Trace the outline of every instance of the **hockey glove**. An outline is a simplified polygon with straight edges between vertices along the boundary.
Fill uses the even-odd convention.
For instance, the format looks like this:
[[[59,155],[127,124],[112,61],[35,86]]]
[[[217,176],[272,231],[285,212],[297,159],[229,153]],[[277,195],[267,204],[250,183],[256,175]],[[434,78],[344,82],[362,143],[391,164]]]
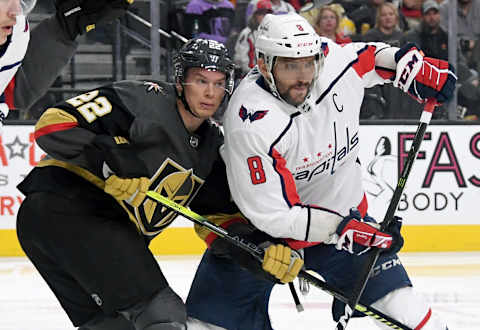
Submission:
[[[427,57],[423,57],[422,53],[416,48],[414,44],[409,43],[397,51],[395,55],[395,59],[397,63],[396,76],[393,85],[403,90],[420,103],[424,103],[429,99],[434,99],[437,104],[441,104],[451,99],[453,95],[457,78],[454,71],[453,67],[446,61]]]
[[[291,282],[297,276],[303,265],[303,260],[298,252],[289,248],[281,239],[275,238],[257,229],[248,223],[242,222],[234,222],[227,227],[228,232],[232,235],[237,236],[239,240],[242,240],[257,247],[259,249],[265,249],[264,259],[262,264],[248,252],[220,237],[216,239],[211,243],[210,248],[215,256],[222,258],[228,258],[248,270],[261,279],[265,279],[280,284]]]
[[[55,3],[57,12],[56,13],[57,19],[64,30],[71,40],[75,40],[77,36],[94,29],[98,25],[108,23],[124,15],[129,5],[133,3],[134,0],[56,0]]]
[[[352,254],[359,255],[363,254],[372,247],[376,247],[381,249],[388,253],[395,253],[399,251],[403,245],[404,241],[400,233],[402,222],[402,218],[396,216],[386,232],[380,231],[378,225],[372,217],[365,216],[362,222],[361,216],[358,210],[352,208],[349,215],[342,220],[338,226],[336,232],[339,237],[335,247],[339,250],[345,250]]]
[[[144,200],[149,187],[150,181],[147,177],[133,178],[120,178],[115,175],[112,175],[106,180],[104,190],[107,193],[111,195],[117,200],[121,201],[125,201],[134,207],[139,207]]]
[[[283,283],[288,283],[293,281],[297,276],[303,266],[304,262],[299,253],[296,251],[285,245],[279,244],[272,244],[265,249],[265,253],[263,261],[262,268]]]

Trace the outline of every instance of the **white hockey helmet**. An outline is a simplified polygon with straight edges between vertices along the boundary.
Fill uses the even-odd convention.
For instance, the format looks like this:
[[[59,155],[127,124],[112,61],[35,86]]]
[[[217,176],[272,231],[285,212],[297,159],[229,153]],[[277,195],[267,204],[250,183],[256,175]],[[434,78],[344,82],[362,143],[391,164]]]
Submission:
[[[271,78],[265,77],[268,84],[275,96],[279,97],[272,72],[276,57],[302,58],[303,57],[316,56],[316,64],[317,66],[314,78],[314,84],[317,79],[319,72],[323,66],[324,56],[321,50],[321,42],[320,38],[308,21],[301,16],[295,13],[277,15],[267,14],[262,21],[258,29],[258,34],[255,40],[255,48],[257,59],[262,57],[264,60]]]

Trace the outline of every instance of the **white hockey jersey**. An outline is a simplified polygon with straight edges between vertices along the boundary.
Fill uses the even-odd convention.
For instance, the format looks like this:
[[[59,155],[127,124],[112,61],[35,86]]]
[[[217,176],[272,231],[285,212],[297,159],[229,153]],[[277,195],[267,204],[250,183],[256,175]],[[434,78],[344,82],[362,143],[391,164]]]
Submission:
[[[364,88],[387,82],[375,69],[376,53],[384,53],[382,62],[394,63],[392,47],[381,43],[352,43],[341,47],[327,39],[321,39],[326,55],[324,67],[307,100],[309,105],[301,110],[276,98],[268,91],[258,71],[254,70],[243,80],[231,98],[224,120],[225,143],[221,151],[227,167],[228,180],[233,198],[244,215],[258,228],[275,237],[289,238],[301,241],[333,243],[332,238],[338,224],[351,207],[357,207],[365,214],[367,205],[362,183],[361,166],[358,158],[359,146],[359,113],[364,93]],[[298,242],[293,247],[298,248],[311,245],[305,242]]]
[[[30,34],[28,23],[24,15],[20,16],[17,16],[15,25],[14,25],[12,34],[10,38],[10,42],[4,54],[0,58],[0,95],[4,91],[8,84],[15,75],[18,69],[21,64],[27,50]]]
[[[6,118],[9,108],[5,100],[3,94],[8,85],[15,75],[21,64],[27,50],[30,36],[29,26],[25,16],[21,15],[16,17],[16,23],[13,27],[12,35],[7,40],[8,44],[4,53],[0,55],[0,95],[2,95],[0,99],[0,110]]]

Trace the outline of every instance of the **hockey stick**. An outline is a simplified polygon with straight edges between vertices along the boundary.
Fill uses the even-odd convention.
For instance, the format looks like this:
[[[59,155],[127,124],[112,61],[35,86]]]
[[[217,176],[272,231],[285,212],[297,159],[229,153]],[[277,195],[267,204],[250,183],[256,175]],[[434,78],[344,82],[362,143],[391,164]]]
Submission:
[[[176,203],[156,192],[152,191],[147,191],[147,197],[157,202],[197,224],[205,227],[212,232],[228,241],[238,247],[248,252],[261,263],[263,262],[264,250],[252,243],[247,241],[240,237],[232,235],[225,229],[212,223],[206,218],[181,205]],[[396,320],[382,313],[371,306],[361,304],[357,302],[355,306],[356,310],[381,322],[393,329],[406,330],[413,330]],[[348,298],[339,290],[307,272],[302,269],[298,276],[304,279],[314,286],[328,293],[337,299],[345,303],[348,303]]]
[[[429,100],[424,107],[416,133],[410,149],[403,169],[392,198],[380,228],[381,231],[385,231],[392,222],[405,186],[407,180],[418,151],[423,140],[426,129],[429,123],[436,104],[434,100]],[[349,320],[353,314],[353,310],[359,301],[364,290],[373,268],[380,254],[380,249],[371,249],[368,253],[366,262],[360,274],[359,279],[354,287],[353,292],[345,307],[344,314],[337,323],[336,330],[345,330]]]

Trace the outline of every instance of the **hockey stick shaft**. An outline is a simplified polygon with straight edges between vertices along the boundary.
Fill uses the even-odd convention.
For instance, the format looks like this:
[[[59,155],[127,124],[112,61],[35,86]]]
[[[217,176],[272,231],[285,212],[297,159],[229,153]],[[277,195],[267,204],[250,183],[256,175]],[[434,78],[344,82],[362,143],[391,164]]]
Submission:
[[[263,262],[264,250],[258,247],[254,244],[236,236],[231,235],[228,231],[223,228],[212,223],[206,218],[181,205],[176,203],[156,192],[152,191],[147,191],[147,197],[161,204],[187,219],[197,224],[205,227],[212,232],[228,241],[238,247],[250,253],[256,259],[260,262]],[[370,306],[357,303],[354,308],[362,313],[375,319],[394,329],[407,330],[414,330]],[[299,276],[307,281],[314,286],[328,293],[342,302],[347,303],[348,299],[342,292],[318,278],[303,270],[299,272]]]
[[[401,197],[403,193],[407,179],[411,170],[421,144],[423,140],[426,129],[429,123],[436,103],[430,99],[426,104],[422,113],[419,124],[400,177],[384,218],[380,230],[385,231],[389,226],[393,220]],[[345,308],[344,314],[337,323],[336,330],[345,330],[349,320],[353,313],[353,309],[358,303],[365,288],[373,268],[378,259],[381,251],[378,249],[371,249],[368,253],[367,260],[360,274],[359,279],[356,284]]]

